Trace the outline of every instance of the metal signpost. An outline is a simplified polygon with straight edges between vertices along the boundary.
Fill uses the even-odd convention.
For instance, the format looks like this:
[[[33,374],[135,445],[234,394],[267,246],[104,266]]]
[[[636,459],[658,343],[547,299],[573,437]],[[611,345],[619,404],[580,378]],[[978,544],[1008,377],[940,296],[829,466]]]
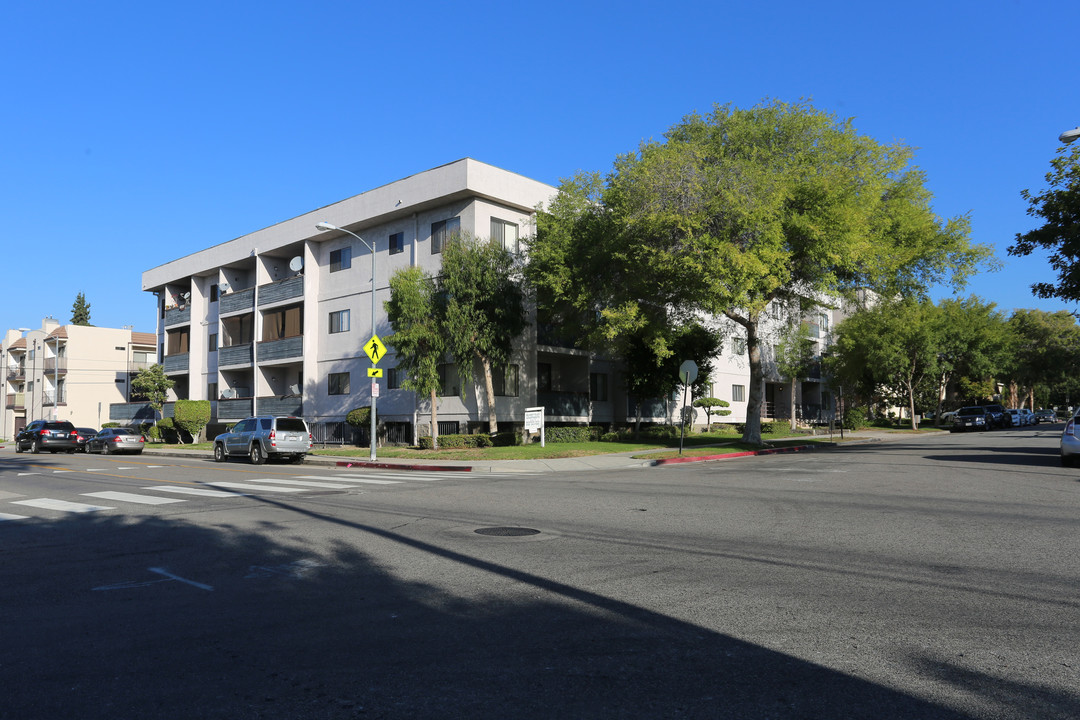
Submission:
[[[680,412],[681,418],[681,427],[679,453],[682,456],[684,440],[687,410],[687,400],[690,384],[696,380],[698,375],[698,368],[696,364],[693,360],[686,360],[681,364],[679,372],[680,380],[684,385],[684,402]]]

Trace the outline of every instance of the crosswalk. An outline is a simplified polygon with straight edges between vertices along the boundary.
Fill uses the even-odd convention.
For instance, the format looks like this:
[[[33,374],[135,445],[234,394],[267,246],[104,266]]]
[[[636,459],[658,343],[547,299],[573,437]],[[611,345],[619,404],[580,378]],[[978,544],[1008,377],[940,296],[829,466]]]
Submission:
[[[77,498],[40,497],[0,502],[0,522],[26,520],[36,517],[55,517],[57,513],[88,513],[129,510],[141,506],[169,506],[200,499],[226,499],[267,494],[290,494],[330,490],[355,490],[365,488],[404,485],[417,482],[432,483],[451,478],[460,480],[475,477],[468,473],[445,471],[405,472],[376,471],[343,473],[329,472],[317,475],[246,478],[239,480],[208,480],[195,484],[175,485],[163,484],[139,488],[139,492],[103,491],[80,493]],[[519,477],[541,473],[483,473],[483,478]],[[70,470],[59,470],[51,472],[36,472],[18,473],[19,477],[29,475],[47,475],[77,472]],[[168,467],[164,466],[113,467],[112,470],[145,470],[149,467]],[[21,512],[41,511],[36,515],[25,515]]]

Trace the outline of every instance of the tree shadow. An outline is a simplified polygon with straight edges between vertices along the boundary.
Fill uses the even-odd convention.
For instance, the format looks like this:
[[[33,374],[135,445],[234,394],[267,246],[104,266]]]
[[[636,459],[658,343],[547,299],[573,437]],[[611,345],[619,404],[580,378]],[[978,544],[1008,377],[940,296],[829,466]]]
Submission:
[[[207,513],[196,522],[179,517],[100,514],[0,523],[0,601],[5,621],[0,648],[0,719],[15,720],[42,718],[230,718],[943,718],[970,717],[950,708],[587,590],[452,549],[408,536],[407,530],[378,527],[267,499],[256,513]],[[1056,698],[1071,715],[1080,715],[1080,700]]]

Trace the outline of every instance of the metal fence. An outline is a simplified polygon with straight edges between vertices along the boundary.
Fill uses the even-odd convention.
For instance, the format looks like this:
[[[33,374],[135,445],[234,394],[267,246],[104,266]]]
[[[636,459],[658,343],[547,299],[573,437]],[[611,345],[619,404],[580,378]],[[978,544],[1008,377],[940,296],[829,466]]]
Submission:
[[[339,446],[352,445],[363,447],[370,445],[370,428],[366,426],[359,428],[355,428],[343,421],[335,422],[308,422],[315,446]],[[412,427],[411,423],[403,422],[391,422],[378,425],[378,436],[377,441],[379,445],[392,444],[399,444],[408,445],[413,443]]]

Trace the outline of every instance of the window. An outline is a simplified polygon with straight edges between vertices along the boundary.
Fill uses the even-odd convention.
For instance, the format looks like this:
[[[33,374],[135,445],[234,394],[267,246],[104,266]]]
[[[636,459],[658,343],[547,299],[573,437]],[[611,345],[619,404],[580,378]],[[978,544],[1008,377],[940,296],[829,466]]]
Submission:
[[[491,240],[497,243],[509,252],[517,254],[519,250],[518,239],[518,225],[492,217],[490,225],[491,231],[490,236]]]
[[[216,352],[218,348],[218,333],[214,332],[208,334],[208,352]]]
[[[736,337],[732,339],[732,354],[737,355],[742,355],[746,354],[746,344],[745,339]]]
[[[819,318],[819,323],[822,333],[827,334],[830,329],[830,317],[826,314],[822,314]]]
[[[550,392],[552,389],[552,367],[550,363],[537,363],[537,392]]]
[[[332,334],[346,332],[350,331],[350,310],[346,309],[329,313],[329,333]]]
[[[262,341],[270,341],[299,336],[303,333],[301,306],[297,305],[264,313]]]
[[[608,375],[601,373],[590,373],[590,401],[603,402],[608,401]]]
[[[219,297],[219,286],[216,284],[212,284],[210,287],[210,297],[209,301],[212,303],[218,301]]]
[[[504,367],[492,367],[492,376],[495,396],[501,396],[518,397],[519,379],[518,366],[513,363]]]
[[[397,367],[386,368],[387,389],[400,389],[405,378],[405,373]]]
[[[391,255],[401,253],[404,249],[404,233],[399,232],[389,235],[389,254]]]
[[[249,313],[248,314],[221,319],[221,331],[223,334],[223,347],[229,347],[251,343],[253,338],[253,314]]]
[[[332,373],[328,374],[328,395],[350,395],[350,373],[346,372],[344,373]]]
[[[745,402],[746,400],[745,394],[746,386],[742,385],[732,385],[732,402]]]
[[[217,400],[218,382],[211,382],[207,384],[207,398],[211,400]]]
[[[458,394],[458,377],[456,367],[451,364],[441,364],[437,366],[437,370],[440,383],[440,388],[439,395],[444,396],[453,396]]]
[[[189,352],[189,331],[185,329],[183,330],[169,331],[166,338],[167,342],[167,355],[181,354]]]
[[[448,220],[433,223],[431,227],[431,254],[437,254],[441,253],[445,243],[449,241],[455,236],[460,233],[460,218],[456,217]]]
[[[330,272],[335,272],[351,268],[351,247],[345,247],[343,248],[331,251],[330,256]]]

